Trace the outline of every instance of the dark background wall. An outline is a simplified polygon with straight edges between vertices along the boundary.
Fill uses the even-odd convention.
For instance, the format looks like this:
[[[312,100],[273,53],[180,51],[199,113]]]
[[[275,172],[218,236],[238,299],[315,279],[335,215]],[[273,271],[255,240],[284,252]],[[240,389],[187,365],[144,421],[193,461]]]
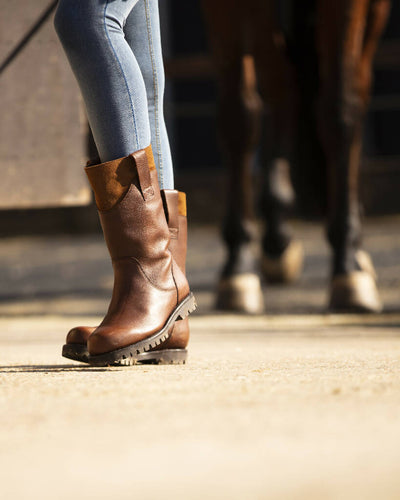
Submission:
[[[181,59],[183,64],[177,67],[172,59],[170,69],[173,100],[169,104],[167,116],[171,122],[172,142],[178,175],[190,191],[191,187],[190,177],[196,180],[197,185],[206,187],[200,172],[209,178],[208,189],[215,191],[221,188],[222,166],[215,133],[216,123],[216,106],[217,92],[210,66],[205,63],[208,52],[205,30],[202,21],[200,0],[193,0],[189,3],[176,0],[169,0],[168,5],[168,29],[169,57]],[[400,4],[394,0],[390,18],[375,61],[375,81],[370,109],[365,126],[364,155],[362,168],[361,191],[366,214],[384,214],[400,212],[400,130]],[[307,193],[302,193],[299,197],[298,210],[303,213],[308,213],[308,208],[302,200],[307,198]],[[303,171],[294,173],[294,177],[303,177],[308,165],[296,165]],[[199,68],[197,72],[189,71],[196,62]],[[214,192],[212,196],[204,195],[206,204],[210,198],[214,198]],[[201,200],[196,200],[196,207],[201,204]],[[305,186],[297,186],[303,190]]]
[[[163,0],[160,4],[163,32],[163,42],[167,73],[166,114],[176,169],[177,185],[189,193],[189,207],[194,221],[215,223],[223,214],[224,172],[216,138],[216,104],[217,94],[199,1]],[[400,4],[394,1],[390,20],[376,60],[374,93],[365,130],[362,193],[367,214],[400,213],[400,142],[399,138],[400,118]],[[75,123],[65,123],[65,117],[60,112],[60,99],[45,100],[46,91],[40,90],[36,102],[40,103],[39,110],[46,116],[58,117],[58,122],[51,124],[50,130],[62,131],[64,136],[63,153],[64,163],[57,161],[57,151],[49,151],[58,143],[46,141],[41,135],[36,141],[48,142],[45,171],[56,180],[60,178],[58,168],[80,183],[82,146],[86,141],[87,128],[80,125],[77,90],[53,31],[51,17],[14,62],[14,78],[18,78],[22,96],[6,103],[9,117],[12,109],[24,109],[23,91],[29,92],[29,78],[16,75],[23,69],[24,58],[38,68],[49,65],[47,48],[50,43],[52,76],[45,78],[45,83],[62,92],[64,110],[75,109]],[[86,231],[98,228],[93,208],[50,208],[43,209],[0,210],[0,234],[20,234],[26,232],[68,231]],[[1,55],[3,59],[49,2],[42,0],[33,6],[28,0],[20,0],[18,9],[25,2],[31,8],[24,10],[25,29],[0,32]],[[41,166],[36,163],[34,179],[40,187]],[[28,167],[30,155],[19,151],[19,159]],[[6,151],[10,143],[2,136],[2,151]],[[9,2],[1,1],[4,10],[12,12]],[[307,213],[299,195],[299,212]],[[32,127],[25,131],[33,137],[38,128]],[[62,85],[66,85],[66,93],[61,91],[59,75],[63,75]],[[9,126],[3,115],[2,120],[3,130]],[[56,86],[52,85],[52,78],[58,78]],[[33,148],[36,140],[31,139],[29,143]],[[4,84],[4,75],[0,75],[0,82]],[[72,151],[67,159],[65,151]],[[4,175],[4,161],[0,166]],[[87,148],[86,156],[91,156]]]

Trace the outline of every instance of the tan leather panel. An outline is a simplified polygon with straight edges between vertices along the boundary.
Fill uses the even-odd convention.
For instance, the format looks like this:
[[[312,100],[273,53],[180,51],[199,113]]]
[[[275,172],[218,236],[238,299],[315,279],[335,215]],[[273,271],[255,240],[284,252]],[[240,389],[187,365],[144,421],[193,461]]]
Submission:
[[[137,163],[142,166],[141,170],[145,176],[147,170],[156,171],[151,145],[146,148],[133,153],[130,156],[121,158],[100,164],[93,164],[93,162],[89,162],[85,169],[87,175],[90,183],[95,194],[96,205],[99,210],[109,210],[119,202],[127,192],[131,183],[137,182],[138,176],[137,167]],[[151,185],[146,185],[143,190],[148,189]]]
[[[155,170],[156,170],[156,167],[152,150],[152,146],[150,145],[144,149],[144,151],[147,157],[148,167],[150,171]]]
[[[185,217],[187,217],[187,213],[186,194],[183,192],[179,192],[178,195],[178,209],[179,215],[181,215]]]
[[[129,157],[119,159],[96,165],[90,165],[84,168],[95,195],[96,205],[99,210],[108,210],[115,206],[125,195],[132,183],[134,183],[137,177],[135,165],[134,161]]]

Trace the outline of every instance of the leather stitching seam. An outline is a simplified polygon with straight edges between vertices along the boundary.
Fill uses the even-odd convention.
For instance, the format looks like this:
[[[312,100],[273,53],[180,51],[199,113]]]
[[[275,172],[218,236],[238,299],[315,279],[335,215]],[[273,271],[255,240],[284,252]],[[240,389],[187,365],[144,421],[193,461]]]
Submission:
[[[177,284],[175,279],[174,272],[174,262],[172,259],[171,264],[171,272],[172,278],[174,282],[175,286],[177,300],[177,304],[179,304],[179,293]]]

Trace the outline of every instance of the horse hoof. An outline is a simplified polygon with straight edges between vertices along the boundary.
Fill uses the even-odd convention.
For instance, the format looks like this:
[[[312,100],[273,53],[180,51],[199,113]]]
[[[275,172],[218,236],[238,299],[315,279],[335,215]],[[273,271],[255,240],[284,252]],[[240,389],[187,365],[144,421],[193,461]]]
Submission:
[[[377,274],[370,256],[366,251],[362,250],[358,250],[356,253],[355,257],[358,264],[361,270],[368,273],[373,277],[376,282],[377,278]]]
[[[299,278],[303,268],[304,252],[301,242],[297,241],[291,241],[283,253],[278,257],[272,257],[264,254],[262,260],[262,270],[266,280],[271,283],[291,283],[297,281]]]
[[[259,314],[263,312],[264,308],[264,299],[259,276],[251,273],[245,273],[221,279],[218,285],[216,308],[222,310],[228,310],[242,313],[253,314]]]
[[[340,275],[333,278],[331,288],[331,294],[329,310],[336,312],[378,313],[382,311],[382,304],[378,292],[374,276],[370,272],[364,271],[355,271],[345,275]]]

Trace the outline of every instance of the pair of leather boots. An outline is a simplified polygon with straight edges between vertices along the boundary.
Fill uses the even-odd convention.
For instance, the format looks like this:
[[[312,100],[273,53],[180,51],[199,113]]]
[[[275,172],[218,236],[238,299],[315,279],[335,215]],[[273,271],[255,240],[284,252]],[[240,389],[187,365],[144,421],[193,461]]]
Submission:
[[[187,229],[185,194],[174,190],[160,191],[151,146],[123,158],[97,165],[88,165],[85,169],[94,193],[105,240],[112,260],[114,275],[113,293],[107,314],[98,327],[77,327],[69,331],[62,356],[96,366],[129,365],[139,363],[185,363],[189,336],[188,316],[196,307],[194,296],[190,291],[185,272]]]

